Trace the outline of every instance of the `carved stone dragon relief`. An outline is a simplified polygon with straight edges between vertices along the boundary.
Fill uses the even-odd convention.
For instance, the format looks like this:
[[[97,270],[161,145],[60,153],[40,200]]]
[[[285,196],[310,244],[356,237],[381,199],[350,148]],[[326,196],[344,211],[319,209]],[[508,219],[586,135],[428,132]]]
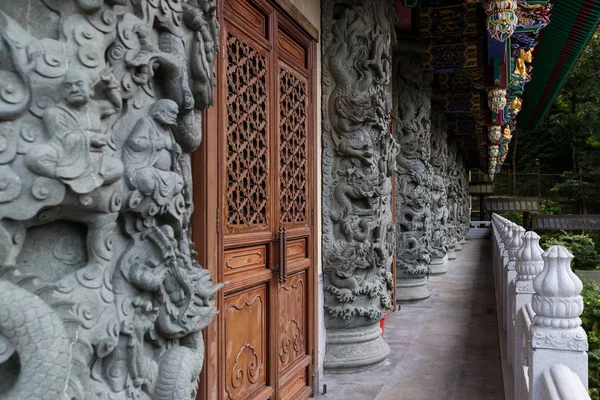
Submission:
[[[431,87],[426,79],[420,63],[420,55],[416,52],[403,52],[394,57],[394,100],[398,122],[396,132],[400,148],[396,161],[396,223],[398,228],[397,247],[397,280],[418,279],[428,276],[431,258],[431,243],[433,230],[431,209],[433,168],[430,162],[431,142]]]
[[[448,202],[449,212],[448,235],[448,247],[450,251],[460,246],[460,241],[465,238],[469,228],[470,222],[470,218],[469,195],[467,173],[464,161],[458,149],[455,141],[449,142],[449,153],[447,174],[448,178]]]
[[[386,88],[390,79],[391,56],[389,51],[393,33],[392,22],[384,7],[373,7],[379,9],[375,14],[365,2],[352,2],[353,6],[346,6],[343,2],[331,1],[330,7],[323,6],[323,10],[331,10],[322,19],[331,23],[324,32],[323,55],[323,124],[324,228],[323,259],[325,278],[327,325],[331,327],[359,326],[365,322],[378,321],[391,306],[390,289],[394,231],[391,213],[391,174],[397,146],[389,134],[389,105],[386,99]]]
[[[327,330],[363,327],[375,325],[392,306],[390,291],[393,287],[391,267],[394,252],[395,232],[391,210],[392,199],[391,180],[398,145],[390,135],[390,105],[386,94],[391,72],[391,44],[394,39],[394,14],[391,2],[326,0],[322,5],[323,37],[322,47],[323,83],[323,257],[325,317]],[[328,353],[333,353],[332,346],[328,345]]]
[[[447,226],[449,216],[447,192],[446,185],[447,185],[446,168],[448,160],[447,129],[447,124],[444,111],[439,105],[432,109],[431,163],[433,168],[432,189],[432,199],[431,206],[433,230],[431,245],[431,257],[441,259],[445,257],[448,251],[447,238],[448,237]]]
[[[0,236],[0,392],[8,399],[34,398],[39,399],[189,399],[194,395],[202,366],[204,349],[201,331],[217,313],[212,300],[220,285],[212,285],[210,274],[195,261],[189,218],[193,210],[190,153],[200,145],[202,129],[200,112],[213,104],[214,66],[219,27],[214,15],[215,7],[209,0],[88,0],[15,2],[0,0]]]

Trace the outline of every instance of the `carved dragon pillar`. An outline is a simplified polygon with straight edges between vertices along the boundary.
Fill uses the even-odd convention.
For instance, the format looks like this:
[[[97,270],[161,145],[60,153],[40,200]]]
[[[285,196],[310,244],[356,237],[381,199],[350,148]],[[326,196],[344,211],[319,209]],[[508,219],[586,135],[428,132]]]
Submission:
[[[464,203],[466,199],[463,186],[466,179],[463,161],[459,153],[456,141],[449,141],[449,152],[447,172],[448,180],[448,205],[449,209],[448,238],[448,258],[452,260],[457,258],[456,251],[463,250],[459,242],[462,238],[463,226]]]
[[[432,230],[432,216],[431,212],[433,168],[430,162],[431,142],[431,86],[426,77],[421,65],[421,59],[424,49],[424,45],[415,39],[405,38],[396,47],[394,53],[394,77],[393,88],[397,125],[396,134],[400,149],[396,161],[396,219],[397,233],[397,297],[398,301],[418,300],[428,298],[431,294],[426,285],[427,277],[430,271]]]
[[[391,44],[394,40],[395,13],[391,2],[371,0],[359,1],[324,0],[322,4],[323,136],[323,155],[322,162],[323,184],[323,258],[325,323],[327,331],[327,347],[324,366],[328,372],[344,372],[357,371],[375,367],[386,359],[390,350],[382,337],[378,322],[393,306],[390,292],[393,288],[391,269],[394,251],[395,233],[391,209],[392,195],[391,178],[398,146],[390,134],[390,106],[387,93],[391,71]]]
[[[3,399],[191,399],[195,394],[205,351],[201,332],[216,314],[212,298],[220,286],[212,284],[210,274],[196,262],[189,221],[193,209],[190,153],[200,145],[202,132],[200,112],[213,104],[214,64],[219,28],[214,16],[215,6],[208,0],[171,1],[167,0],[36,0],[24,1],[0,0],[0,391]]]
[[[438,274],[447,272],[448,230],[448,220],[449,212],[448,208],[447,185],[446,168],[448,161],[447,126],[446,117],[444,110],[439,104],[434,103],[432,109],[431,150],[431,162],[433,169],[431,210],[433,229],[431,244],[431,262],[430,266],[432,274]]]

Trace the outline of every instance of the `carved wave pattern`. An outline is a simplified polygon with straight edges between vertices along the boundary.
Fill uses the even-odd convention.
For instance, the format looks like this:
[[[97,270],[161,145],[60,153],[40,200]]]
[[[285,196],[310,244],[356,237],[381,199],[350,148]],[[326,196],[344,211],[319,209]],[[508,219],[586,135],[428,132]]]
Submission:
[[[281,222],[292,223],[306,222],[307,194],[307,158],[306,149],[307,125],[306,121],[307,103],[307,87],[306,83],[284,68],[280,68],[279,78],[280,84],[279,102],[280,106],[280,118],[279,122],[280,134],[280,192]]]
[[[228,181],[227,198],[227,226],[267,225],[268,221],[268,166],[267,79],[267,59],[236,36],[228,33],[227,40],[227,55],[228,59],[227,72],[227,116],[228,120],[227,137],[227,177]]]

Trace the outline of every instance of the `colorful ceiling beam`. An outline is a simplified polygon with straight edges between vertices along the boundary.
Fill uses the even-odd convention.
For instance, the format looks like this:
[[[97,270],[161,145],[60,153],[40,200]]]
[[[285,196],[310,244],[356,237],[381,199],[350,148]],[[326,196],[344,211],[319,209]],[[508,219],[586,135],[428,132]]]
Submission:
[[[533,4],[524,0],[519,0],[516,12],[517,18],[517,25],[510,38],[506,39],[505,50],[507,64],[502,72],[507,78],[506,96],[503,105],[502,118],[493,118],[488,125],[489,150],[488,173],[492,176],[500,170],[508,153],[509,144],[517,125],[516,117],[520,112],[523,104],[522,96],[525,91],[525,87],[531,79],[534,53],[540,31],[549,24],[552,4],[548,2],[539,2]],[[490,105],[497,104],[500,100],[489,99]],[[494,95],[495,91],[489,90],[488,95]]]

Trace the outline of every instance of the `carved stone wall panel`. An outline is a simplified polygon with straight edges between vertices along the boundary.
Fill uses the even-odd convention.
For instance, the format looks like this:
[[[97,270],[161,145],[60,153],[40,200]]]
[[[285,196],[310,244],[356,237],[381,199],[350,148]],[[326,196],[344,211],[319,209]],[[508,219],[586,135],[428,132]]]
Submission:
[[[394,54],[394,104],[397,120],[396,134],[400,149],[396,161],[396,224],[398,232],[397,241],[397,286],[399,290],[397,298],[401,300],[413,300],[429,297],[430,293],[425,287],[424,279],[430,271],[431,253],[431,245],[433,230],[431,206],[432,200],[432,180],[434,171],[430,161],[431,155],[431,86],[423,71],[418,44],[402,43],[402,49]],[[419,280],[421,284],[415,286],[415,280]]]
[[[280,219],[282,223],[305,223],[307,219],[307,195],[308,191],[307,184],[307,143],[308,84],[306,79],[292,72],[290,68],[281,64],[279,72],[279,92],[280,170]]]
[[[354,346],[358,336],[353,333],[345,335],[346,331],[369,331],[392,306],[390,292],[392,285],[391,265],[394,252],[395,232],[391,210],[391,179],[397,147],[395,140],[389,135],[391,106],[388,101],[387,90],[391,72],[391,44],[394,40],[394,11],[391,2],[368,0],[359,4],[333,0],[322,1],[322,75],[323,89],[322,108],[323,150],[322,163],[323,185],[323,256],[325,323],[328,330],[328,340],[325,367],[333,372],[346,368],[352,370],[373,366],[386,358],[390,350],[380,336],[369,337],[373,346]],[[334,354],[347,354],[345,365]]]
[[[212,285],[210,274],[197,263],[189,225],[193,206],[190,155],[202,142],[201,112],[213,104],[214,62],[219,30],[211,1],[75,1],[69,2],[38,0],[23,2],[0,0],[0,288],[0,340],[3,345],[0,368],[0,392],[8,399],[180,399],[193,398],[203,363],[204,346],[201,331],[216,315],[213,298],[220,285]]]
[[[268,308],[265,285],[225,299],[224,309],[225,327],[236,327],[236,329],[226,329],[224,336],[226,351],[224,398],[232,400],[250,397],[252,393],[265,385],[266,381],[267,345],[266,346],[267,333],[264,329],[264,322],[267,318]]]
[[[267,56],[251,46],[247,40],[228,32],[227,37],[227,188],[227,213],[226,217],[227,227],[233,231],[237,228],[263,227],[269,225],[269,179],[268,104],[267,97],[268,67]]]

